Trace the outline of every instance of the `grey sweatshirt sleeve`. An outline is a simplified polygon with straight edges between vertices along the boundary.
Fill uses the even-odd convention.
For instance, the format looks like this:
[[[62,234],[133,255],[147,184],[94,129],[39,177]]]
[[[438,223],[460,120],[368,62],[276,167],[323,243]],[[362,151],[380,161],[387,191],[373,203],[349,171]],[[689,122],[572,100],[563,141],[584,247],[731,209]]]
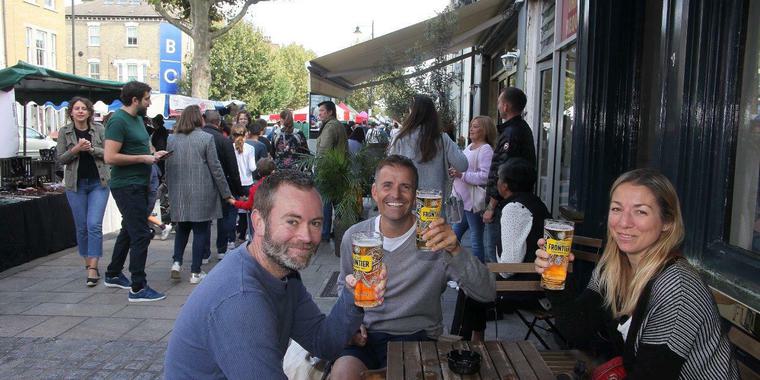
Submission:
[[[449,165],[455,169],[460,172],[466,172],[468,168],[468,162],[467,158],[463,152],[459,148],[451,139],[447,134],[442,134],[445,145],[444,149]]]
[[[466,249],[462,248],[462,251],[456,256],[452,256],[448,253],[444,253],[447,266],[446,270],[448,278],[457,282],[467,296],[481,302],[491,302],[495,300],[496,294],[494,278],[488,270],[488,268]]]

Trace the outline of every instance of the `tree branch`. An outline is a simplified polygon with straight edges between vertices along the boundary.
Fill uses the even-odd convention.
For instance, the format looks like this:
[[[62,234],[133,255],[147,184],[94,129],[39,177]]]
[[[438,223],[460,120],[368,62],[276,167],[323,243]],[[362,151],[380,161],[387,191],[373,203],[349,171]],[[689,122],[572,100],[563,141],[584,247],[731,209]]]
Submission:
[[[211,40],[215,39],[219,37],[228,31],[236,24],[241,21],[247,12],[248,8],[252,5],[257,3],[261,1],[268,1],[266,0],[247,0],[243,6],[242,10],[231,20],[223,27],[215,31],[211,32],[209,37]]]
[[[185,25],[181,19],[171,16],[167,11],[159,2],[155,2],[157,3],[153,3],[154,9],[167,21],[171,24],[175,26],[183,32],[188,35],[192,35],[192,31],[189,27]]]

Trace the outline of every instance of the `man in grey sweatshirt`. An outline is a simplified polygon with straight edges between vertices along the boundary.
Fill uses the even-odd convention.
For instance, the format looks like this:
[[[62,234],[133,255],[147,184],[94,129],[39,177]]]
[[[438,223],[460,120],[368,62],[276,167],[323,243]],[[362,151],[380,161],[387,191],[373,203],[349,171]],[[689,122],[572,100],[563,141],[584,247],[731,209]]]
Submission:
[[[430,251],[417,250],[415,233],[416,219],[414,212],[418,175],[413,162],[408,158],[392,154],[378,163],[372,188],[372,196],[378,206],[380,216],[358,223],[347,230],[341,244],[341,279],[352,272],[351,233],[358,231],[379,231],[383,236],[384,263],[388,273],[384,302],[380,306],[365,309],[363,325],[332,366],[332,377],[343,379],[358,379],[361,371],[386,367],[387,342],[409,340],[414,341],[438,339],[443,330],[440,298],[449,280],[457,281],[467,296],[481,302],[492,302],[496,295],[494,281],[486,266],[460,245],[451,227],[442,218],[433,222],[423,236],[426,240]],[[345,283],[339,279],[339,286]]]

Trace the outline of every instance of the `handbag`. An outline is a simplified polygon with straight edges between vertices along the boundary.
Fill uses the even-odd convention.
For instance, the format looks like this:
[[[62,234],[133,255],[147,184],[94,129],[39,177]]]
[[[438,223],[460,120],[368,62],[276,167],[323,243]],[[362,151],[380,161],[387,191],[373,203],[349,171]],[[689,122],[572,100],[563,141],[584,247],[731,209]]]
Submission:
[[[477,213],[482,211],[486,209],[487,203],[487,194],[486,190],[482,187],[477,185],[472,185],[468,184],[470,187],[470,192],[472,203],[472,212]],[[475,170],[478,171],[478,160],[480,151],[479,147],[476,157],[476,161]]]
[[[464,207],[462,199],[456,196],[453,186],[453,181],[449,175],[448,177],[448,167],[449,169],[448,160],[446,154],[446,145],[442,134],[441,136],[443,161],[444,174],[446,179],[446,183],[444,187],[444,192],[448,189],[451,189],[450,194],[448,196],[444,193],[446,218],[449,224],[461,223],[464,213]]]
[[[598,366],[593,372],[591,376],[591,380],[622,380],[628,377],[623,364],[623,360],[622,356],[617,356],[612,359]]]

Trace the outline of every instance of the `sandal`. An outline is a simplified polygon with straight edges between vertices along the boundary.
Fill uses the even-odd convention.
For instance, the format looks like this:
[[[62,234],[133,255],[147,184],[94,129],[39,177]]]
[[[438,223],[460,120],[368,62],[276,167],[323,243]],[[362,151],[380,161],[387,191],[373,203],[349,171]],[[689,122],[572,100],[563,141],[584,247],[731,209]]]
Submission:
[[[97,267],[92,267],[86,266],[87,271],[88,269],[88,274],[86,284],[89,287],[95,287],[100,279],[100,275],[99,271]],[[89,270],[95,270],[97,277],[89,277]]]

